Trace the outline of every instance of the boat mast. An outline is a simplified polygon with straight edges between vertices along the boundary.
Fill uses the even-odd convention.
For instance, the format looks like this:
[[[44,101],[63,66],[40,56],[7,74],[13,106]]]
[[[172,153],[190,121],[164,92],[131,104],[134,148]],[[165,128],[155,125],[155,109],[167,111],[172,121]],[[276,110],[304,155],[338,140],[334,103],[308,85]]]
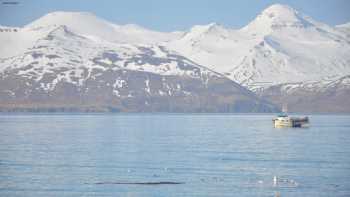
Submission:
[[[288,110],[288,106],[285,102],[282,106],[282,112],[286,114],[287,114]]]

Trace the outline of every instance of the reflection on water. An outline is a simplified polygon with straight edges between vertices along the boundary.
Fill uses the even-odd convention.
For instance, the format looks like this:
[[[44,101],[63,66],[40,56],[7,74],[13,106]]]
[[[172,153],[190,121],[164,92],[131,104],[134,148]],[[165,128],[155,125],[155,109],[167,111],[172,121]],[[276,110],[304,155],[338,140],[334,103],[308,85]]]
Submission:
[[[65,114],[47,115],[21,115],[1,114],[0,122],[0,196],[279,196],[350,196],[350,116],[311,116],[311,128],[299,128],[274,129],[271,120],[274,115],[262,115],[200,114],[181,114],[171,115],[167,114],[95,115],[69,115]]]

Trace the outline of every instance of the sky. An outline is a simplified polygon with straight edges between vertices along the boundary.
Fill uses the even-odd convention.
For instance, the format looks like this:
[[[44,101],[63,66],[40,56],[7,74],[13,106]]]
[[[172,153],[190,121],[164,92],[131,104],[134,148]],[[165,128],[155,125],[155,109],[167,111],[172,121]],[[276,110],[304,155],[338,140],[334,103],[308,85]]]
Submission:
[[[40,17],[50,12],[57,11],[79,11],[90,12],[113,23],[120,24],[137,24],[153,30],[166,31],[187,30],[194,25],[201,25],[215,22],[227,27],[236,28],[240,28],[247,24],[252,20],[264,9],[270,5],[277,3],[286,4],[319,21],[333,26],[334,25],[350,22],[350,0],[249,0],[0,0],[0,25],[9,26],[23,26]],[[15,5],[13,2],[19,2]]]

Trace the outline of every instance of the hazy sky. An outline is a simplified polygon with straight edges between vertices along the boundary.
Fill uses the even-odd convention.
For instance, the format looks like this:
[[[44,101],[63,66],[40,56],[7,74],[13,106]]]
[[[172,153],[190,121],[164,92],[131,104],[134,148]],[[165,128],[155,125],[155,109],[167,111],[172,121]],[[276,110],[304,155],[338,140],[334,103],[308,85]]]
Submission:
[[[185,30],[196,24],[206,24],[212,22],[217,22],[228,27],[238,28],[244,26],[265,8],[272,4],[277,3],[287,4],[319,21],[332,25],[340,24],[350,22],[350,0],[282,0],[278,1],[270,0],[175,0],[75,0],[0,0],[0,24],[8,26],[22,26],[52,11],[85,11],[94,13],[98,16],[118,24],[134,23],[151,29],[163,31]],[[20,2],[16,5],[7,2]]]

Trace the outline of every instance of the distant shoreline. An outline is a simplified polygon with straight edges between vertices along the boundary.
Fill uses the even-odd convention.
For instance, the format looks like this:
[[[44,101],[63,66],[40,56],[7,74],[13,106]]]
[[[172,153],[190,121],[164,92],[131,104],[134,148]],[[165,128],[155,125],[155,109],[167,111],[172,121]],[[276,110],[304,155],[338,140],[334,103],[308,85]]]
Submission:
[[[173,116],[180,115],[196,115],[200,116],[201,115],[219,115],[217,116],[224,115],[272,115],[274,116],[281,112],[105,112],[99,111],[101,112],[95,111],[84,112],[80,111],[57,111],[53,112],[43,111],[0,111],[0,115],[175,115]],[[341,113],[313,112],[289,112],[291,113],[287,113],[292,116],[295,115],[327,115],[331,116],[344,115],[346,116],[350,115],[350,113],[349,112],[345,113]]]

